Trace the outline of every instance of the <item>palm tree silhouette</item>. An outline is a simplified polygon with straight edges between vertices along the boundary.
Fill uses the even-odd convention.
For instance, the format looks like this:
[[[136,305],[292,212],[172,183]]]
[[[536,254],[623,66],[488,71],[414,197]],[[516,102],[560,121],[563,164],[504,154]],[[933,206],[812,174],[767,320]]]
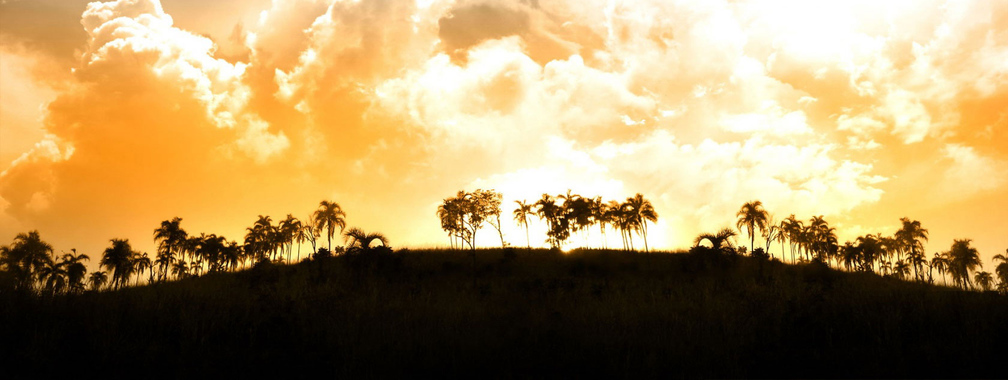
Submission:
[[[345,228],[345,219],[346,215],[338,203],[323,200],[313,215],[313,221],[316,229],[319,231],[325,230],[328,241],[328,247],[331,253],[331,241],[332,237],[335,233],[335,229],[338,225],[341,234]]]
[[[655,211],[651,202],[643,198],[642,194],[638,193],[635,196],[628,198],[626,203],[629,207],[629,209],[633,223],[640,231],[644,241],[646,253],[649,250],[647,240],[647,221],[656,222],[658,216]]]
[[[994,260],[1001,260],[1001,263],[996,265],[995,271],[997,275],[999,280],[998,285],[998,289],[1003,293],[1008,293],[1008,249],[1006,249],[1006,254],[1004,255],[999,254],[994,256]]]
[[[44,267],[51,258],[53,250],[52,246],[42,240],[38,231],[34,230],[27,233],[19,233],[10,247],[4,247],[2,256],[4,266],[12,273],[17,282],[19,288],[32,290],[40,270]]]
[[[919,280],[922,280],[922,263],[924,263],[924,247],[923,243],[928,240],[928,230],[921,227],[920,221],[912,221],[908,218],[904,217],[900,219],[902,225],[901,229],[896,232],[895,236],[905,250],[907,250],[912,262],[915,275]]]
[[[789,217],[781,221],[780,226],[783,237],[786,237],[789,242],[790,251],[793,264],[795,261],[795,253],[796,245],[799,239],[803,227],[801,222],[797,220],[793,213]]]
[[[747,229],[751,239],[750,251],[754,249],[754,244],[755,232],[757,228],[761,231],[765,231],[768,223],[768,212],[764,209],[761,201],[757,200],[745,203],[741,208],[737,214],[738,219],[736,225],[740,231],[745,227]]]
[[[39,269],[38,274],[39,280],[43,283],[43,288],[51,294],[56,294],[61,293],[65,290],[67,283],[67,273],[62,262],[59,262],[49,257],[46,257],[45,264]]]
[[[727,227],[725,227],[715,234],[705,233],[698,236],[694,241],[694,247],[699,247],[702,242],[706,240],[710,243],[713,250],[717,252],[729,254],[735,252],[735,250],[731,239],[738,235],[735,231]]]
[[[69,290],[73,292],[79,292],[84,290],[84,281],[86,276],[87,270],[86,266],[81,261],[88,261],[91,259],[85,254],[78,254],[76,249],[71,249],[71,253],[65,254],[62,259],[66,269]]]
[[[556,204],[554,198],[548,194],[543,193],[540,199],[533,205],[537,207],[536,213],[547,225],[547,239],[551,247],[555,248],[559,246],[559,241],[556,233],[558,221],[559,208]]]
[[[148,253],[144,252],[143,254],[137,253],[132,259],[133,266],[133,270],[137,276],[137,283],[139,283],[140,278],[143,274],[146,271],[150,273],[150,276],[147,283],[151,283],[153,279],[152,262],[150,258]]]
[[[992,274],[990,272],[982,271],[978,271],[975,275],[974,279],[979,287],[984,291],[988,291],[992,290],[994,282]]]
[[[102,271],[96,271],[92,272],[88,279],[88,283],[92,291],[97,291],[101,289],[107,282],[108,277],[106,272]]]
[[[513,212],[514,220],[518,223],[520,227],[524,227],[526,231],[527,245],[527,249],[530,249],[530,245],[528,223],[528,219],[530,215],[533,215],[532,205],[527,203],[523,200],[520,201],[516,200],[517,208]]]
[[[594,198],[591,202],[591,207],[592,217],[595,223],[599,225],[602,243],[601,248],[603,249],[607,249],[607,242],[605,230],[606,225],[611,222],[607,203],[603,202],[601,196]]]
[[[158,244],[158,252],[156,262],[159,268],[159,279],[164,280],[167,275],[167,271],[174,260],[176,255],[180,255],[189,235],[183,230],[180,225],[182,218],[176,217],[170,220],[162,221],[159,227],[153,231],[155,240]]]
[[[117,289],[126,284],[128,278],[132,275],[133,267],[132,259],[135,254],[127,239],[111,239],[111,246],[104,250],[100,266],[109,269],[112,274],[112,285]]]
[[[349,254],[370,252],[372,248],[371,245],[376,241],[380,242],[383,246],[388,247],[388,239],[383,235],[379,233],[367,233],[360,228],[352,227],[344,233],[345,239],[349,242],[346,251]]]
[[[971,239],[954,239],[952,246],[946,254],[949,258],[949,270],[956,284],[967,290],[967,285],[972,288],[972,282],[969,273],[979,266],[982,268],[982,263],[979,258],[979,254],[975,247],[971,247]]]

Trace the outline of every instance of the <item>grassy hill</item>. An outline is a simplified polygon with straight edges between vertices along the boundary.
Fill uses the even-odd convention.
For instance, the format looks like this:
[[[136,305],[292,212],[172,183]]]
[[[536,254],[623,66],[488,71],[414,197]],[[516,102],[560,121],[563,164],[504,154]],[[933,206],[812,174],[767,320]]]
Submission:
[[[151,377],[233,376],[241,374],[299,377],[371,377],[429,375],[500,377],[599,377],[1003,377],[1008,328],[1008,297],[906,282],[860,273],[842,273],[817,264],[795,266],[749,258],[696,253],[629,253],[613,251],[581,251],[568,254],[543,250],[478,250],[474,267],[467,252],[402,250],[388,255],[345,256],[289,265],[262,264],[240,273],[219,273],[186,280],[108,292],[52,297],[0,294],[0,353],[7,374],[88,374]]]

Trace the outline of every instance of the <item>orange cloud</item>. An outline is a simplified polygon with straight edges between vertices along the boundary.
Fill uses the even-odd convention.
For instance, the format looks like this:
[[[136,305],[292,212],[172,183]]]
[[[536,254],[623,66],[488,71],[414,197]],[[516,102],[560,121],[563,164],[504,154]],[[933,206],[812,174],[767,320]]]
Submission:
[[[321,199],[334,199],[348,210],[351,223],[386,232],[398,246],[442,243],[434,208],[439,200],[462,188],[493,187],[503,191],[507,201],[572,190],[619,200],[640,191],[653,200],[663,220],[655,229],[655,243],[666,248],[687,245],[696,233],[729,224],[740,203],[759,197],[778,217],[823,215],[850,233],[881,232],[901,216],[931,215],[934,230],[960,231],[939,216],[961,202],[1005,202],[1006,183],[993,174],[951,197],[952,190],[969,177],[1005,171],[1008,116],[1003,106],[1008,99],[1008,7],[991,2],[839,2],[835,3],[718,1],[542,2],[317,0],[237,2],[206,8],[157,0],[122,0],[66,5],[58,14],[76,13],[71,26],[60,20],[60,30],[74,30],[80,38],[59,40],[23,24],[2,28],[1,48],[31,57],[58,57],[74,73],[52,78],[40,128],[11,157],[20,157],[0,174],[0,203],[4,216],[0,238],[34,227],[97,248],[116,235],[146,241],[159,220],[183,215],[189,229],[228,234],[237,239],[256,214],[307,213]],[[977,245],[987,251],[1008,242],[987,237]],[[23,16],[43,12],[20,3]],[[1005,225],[988,216],[992,230]]]

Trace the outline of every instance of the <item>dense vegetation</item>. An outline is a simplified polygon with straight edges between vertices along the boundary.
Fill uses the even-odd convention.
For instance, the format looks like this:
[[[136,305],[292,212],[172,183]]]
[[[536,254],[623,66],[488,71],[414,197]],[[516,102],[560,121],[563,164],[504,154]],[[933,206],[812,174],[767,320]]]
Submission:
[[[102,375],[176,377],[253,374],[308,377],[320,372],[328,376],[411,376],[424,375],[511,377],[515,376],[724,377],[833,376],[1002,377],[1008,303],[1004,296],[899,280],[868,273],[845,273],[816,262],[794,265],[700,248],[682,254],[579,250],[566,255],[556,250],[497,249],[477,251],[475,267],[467,254],[456,251],[367,252],[315,259],[292,265],[261,264],[237,273],[213,273],[197,278],[106,292],[43,296],[8,294],[0,297],[0,332],[7,373],[48,375],[100,371]]]
[[[503,377],[545,375],[651,377],[830,376],[997,377],[1008,335],[1008,298],[991,290],[1008,291],[1008,259],[998,254],[997,279],[982,269],[978,251],[964,238],[927,261],[924,255],[928,232],[919,222],[904,218],[894,235],[869,234],[842,245],[822,215],[803,223],[792,215],[777,223],[758,200],[745,203],[735,216],[736,227],[699,235],[688,252],[635,252],[634,235],[646,242],[647,224],[659,216],[640,193],[622,203],[568,194],[544,197],[533,204],[518,200],[511,218],[526,229],[526,248],[509,247],[501,231],[501,195],[491,190],[477,190],[446,199],[436,212],[453,245],[449,250],[392,250],[383,235],[346,227],[346,215],[337,203],[325,201],[303,222],[290,215],[275,224],[269,216],[259,216],[240,243],[212,234],[188,234],[177,217],[163,222],[152,232],[159,249],[154,257],[135,251],[125,239],[113,239],[100,256],[100,270],[87,274],[88,256],[75,250],[57,255],[36,231],[19,234],[11,245],[0,248],[0,353],[14,377],[78,372],[85,368],[103,368],[103,373],[173,377],[253,373],[303,377],[322,369],[326,375],[363,376],[436,374]],[[596,227],[603,238],[608,228],[621,234],[623,250],[580,248],[564,254],[579,234],[583,240]],[[546,241],[553,249],[532,249],[527,225],[536,216],[547,226]],[[495,229],[504,249],[479,249],[474,236],[488,224]],[[792,263],[782,263],[767,254],[776,242]],[[749,247],[734,242],[740,231],[749,237]],[[302,243],[312,246],[302,257]]]

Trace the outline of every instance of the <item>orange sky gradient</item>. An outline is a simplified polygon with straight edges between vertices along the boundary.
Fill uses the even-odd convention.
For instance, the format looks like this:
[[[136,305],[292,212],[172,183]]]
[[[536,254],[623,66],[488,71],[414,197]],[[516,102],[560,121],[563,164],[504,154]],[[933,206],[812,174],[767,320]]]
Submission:
[[[128,238],[138,249],[154,253],[152,233],[161,221],[178,216],[189,233],[217,233],[239,241],[258,215],[307,217],[323,198],[339,202],[348,214],[348,225],[385,233],[395,248],[448,245],[434,211],[441,200],[462,189],[491,188],[503,192],[508,217],[515,200],[567,192],[620,200],[639,192],[652,201],[661,219],[649,229],[649,246],[666,249],[686,248],[697,234],[734,224],[734,214],[744,202],[758,198],[775,217],[824,215],[844,242],[866,233],[893,234],[903,216],[918,220],[931,232],[927,253],[948,250],[954,238],[973,238],[989,271],[992,256],[1008,249],[1008,3],[1000,1],[696,1],[184,0],[122,0],[103,3],[72,0],[2,0],[0,12],[0,244],[8,244],[17,233],[36,229],[60,252],[76,248],[96,260],[110,238]],[[523,247],[525,232],[506,222],[505,240]],[[542,222],[531,221],[532,245],[546,245]],[[483,244],[498,244],[488,228]],[[619,246],[616,234],[609,234],[609,246]]]

